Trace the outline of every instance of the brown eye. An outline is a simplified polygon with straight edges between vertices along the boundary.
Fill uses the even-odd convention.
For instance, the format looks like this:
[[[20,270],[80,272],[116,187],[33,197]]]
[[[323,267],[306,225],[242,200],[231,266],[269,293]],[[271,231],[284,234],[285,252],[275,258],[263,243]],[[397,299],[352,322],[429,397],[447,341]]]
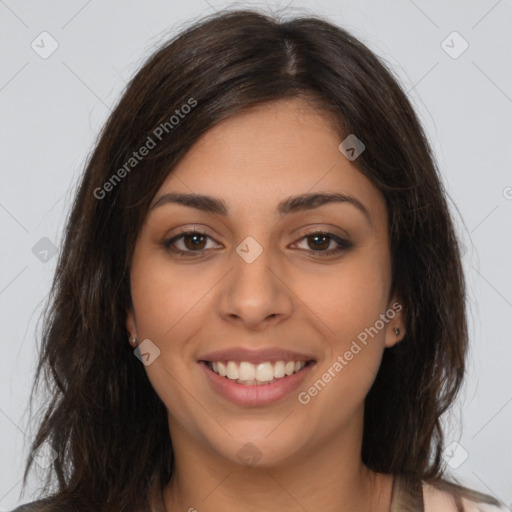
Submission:
[[[187,248],[192,250],[199,249],[199,250],[204,249],[204,244],[206,237],[198,233],[191,234],[187,234],[183,235],[184,244]]]
[[[308,235],[307,238],[309,247],[316,249],[327,249],[329,246],[332,239],[324,234],[316,234],[314,235]]]
[[[163,245],[172,252],[177,253],[183,256],[194,256],[199,255],[208,248],[205,247],[208,239],[213,240],[208,234],[197,231],[188,231],[179,234],[164,242]],[[182,247],[178,246],[180,242]]]
[[[333,255],[349,249],[354,245],[350,241],[343,239],[332,233],[320,232],[306,234],[301,240],[306,240],[307,246],[306,251],[316,253],[320,257]],[[327,250],[332,243],[337,244],[333,249]]]
[[[202,252],[208,249],[206,246],[208,239],[213,240],[210,236],[205,233],[197,231],[188,231],[179,234],[170,239],[165,241],[163,244],[168,250],[181,256],[200,256]],[[307,246],[306,251],[314,253],[321,257],[334,255],[351,248],[353,244],[347,240],[345,240],[332,233],[318,232],[314,232],[304,236],[300,240],[306,240]],[[331,245],[334,245],[333,249],[327,250]],[[181,243],[181,248],[178,244]]]

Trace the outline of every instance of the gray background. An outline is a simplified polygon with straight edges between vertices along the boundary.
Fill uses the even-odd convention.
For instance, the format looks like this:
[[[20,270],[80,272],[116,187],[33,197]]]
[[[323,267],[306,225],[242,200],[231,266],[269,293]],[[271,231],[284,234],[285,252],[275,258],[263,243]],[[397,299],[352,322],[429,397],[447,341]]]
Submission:
[[[290,7],[292,12],[320,13],[351,31],[390,64],[418,111],[434,149],[466,249],[464,261],[469,287],[471,350],[466,387],[452,415],[446,420],[447,442],[459,442],[452,454],[446,456],[453,474],[465,484],[498,497],[512,509],[512,393],[510,320],[512,313],[511,231],[512,205],[511,138],[512,96],[512,0],[435,1],[404,0],[252,2],[234,3],[209,0],[134,2],[83,0],[45,2],[0,0],[0,120],[1,161],[0,166],[0,324],[3,355],[0,359],[0,511],[29,500],[38,480],[32,477],[27,495],[20,500],[20,481],[31,434],[27,405],[37,354],[38,320],[57,260],[51,249],[58,249],[64,220],[79,176],[99,130],[132,74],[157,45],[193,18],[227,6]],[[52,39],[40,34],[46,30],[57,43],[59,48],[45,60],[40,54],[51,49]]]

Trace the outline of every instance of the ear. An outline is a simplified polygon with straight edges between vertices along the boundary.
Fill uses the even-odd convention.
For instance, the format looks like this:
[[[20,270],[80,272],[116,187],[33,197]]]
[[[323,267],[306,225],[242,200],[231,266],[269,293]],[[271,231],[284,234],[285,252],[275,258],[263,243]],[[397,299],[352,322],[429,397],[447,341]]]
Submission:
[[[388,322],[385,328],[386,329],[385,336],[385,347],[391,347],[402,340],[406,333],[406,313],[403,301],[399,297],[393,296],[388,304],[388,308],[386,311],[386,317],[388,318]],[[397,334],[396,328],[400,332]]]
[[[131,341],[132,337],[137,337],[137,328],[136,324],[135,315],[132,309],[130,307],[128,310],[127,308],[126,325],[127,332]]]

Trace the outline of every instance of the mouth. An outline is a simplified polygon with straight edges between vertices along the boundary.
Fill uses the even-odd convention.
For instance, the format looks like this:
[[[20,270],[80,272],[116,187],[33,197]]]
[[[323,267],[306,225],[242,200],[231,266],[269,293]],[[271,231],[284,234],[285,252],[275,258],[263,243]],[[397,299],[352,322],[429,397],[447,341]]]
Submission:
[[[316,364],[315,360],[298,361],[284,360],[271,361],[259,360],[253,364],[246,361],[222,360],[213,361],[203,359],[198,361],[201,368],[211,389],[219,396],[239,406],[250,407],[264,407],[274,403],[278,403],[292,396],[303,383],[308,379]]]
[[[246,361],[209,361],[205,360],[199,361],[209,370],[218,376],[227,380],[243,386],[267,386],[279,381],[285,380],[304,371],[317,362],[314,359],[305,361],[295,361],[291,360],[271,361],[260,362],[256,364]]]
[[[311,374],[317,362],[312,353],[292,351],[278,346],[273,347],[269,346],[255,350],[241,346],[200,354],[197,361],[204,375],[209,388],[222,398],[240,406],[261,407],[280,402],[291,397],[298,388],[311,378]]]

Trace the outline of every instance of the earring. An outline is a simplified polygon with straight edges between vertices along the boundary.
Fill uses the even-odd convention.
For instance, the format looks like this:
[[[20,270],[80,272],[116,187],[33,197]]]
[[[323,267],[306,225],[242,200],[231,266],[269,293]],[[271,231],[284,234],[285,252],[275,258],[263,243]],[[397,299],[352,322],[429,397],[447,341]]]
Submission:
[[[137,345],[137,341],[138,341],[136,337],[134,336],[131,341],[132,346],[136,347],[135,346]]]
[[[400,329],[396,327],[394,329],[394,333],[397,337],[400,333]]]

